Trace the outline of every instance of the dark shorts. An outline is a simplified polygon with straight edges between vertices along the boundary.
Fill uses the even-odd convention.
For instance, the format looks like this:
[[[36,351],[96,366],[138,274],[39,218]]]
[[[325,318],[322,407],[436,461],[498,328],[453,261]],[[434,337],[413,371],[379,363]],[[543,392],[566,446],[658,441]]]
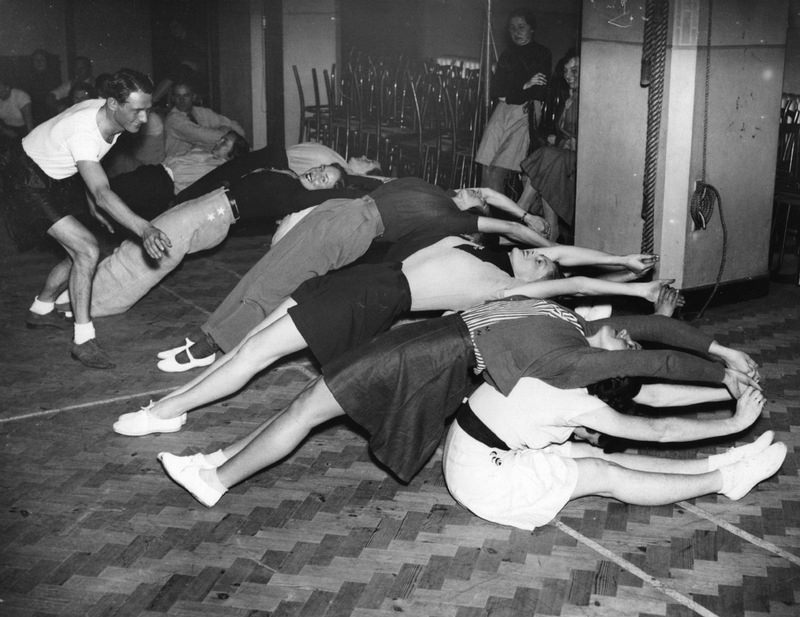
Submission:
[[[346,351],[364,343],[377,334],[388,330],[398,317],[409,310],[411,305],[411,294],[400,263],[352,266],[303,282],[291,296],[298,304],[287,311],[317,360],[324,366]]]
[[[474,351],[467,328],[459,315],[452,315],[441,318],[428,319],[395,328],[374,338],[364,345],[342,355],[323,368],[325,383],[346,414],[368,431],[370,447],[375,456],[404,482],[409,482],[434,452],[442,437],[446,419],[455,412],[477,384],[472,369],[475,365]]]
[[[76,205],[81,203],[83,185],[78,174],[62,180],[55,180],[46,175],[36,163],[22,150],[21,145],[17,144],[9,154],[8,162],[3,166],[3,187],[2,204],[3,214],[9,233],[19,250],[27,250],[38,244],[52,225],[67,216],[75,213]]]

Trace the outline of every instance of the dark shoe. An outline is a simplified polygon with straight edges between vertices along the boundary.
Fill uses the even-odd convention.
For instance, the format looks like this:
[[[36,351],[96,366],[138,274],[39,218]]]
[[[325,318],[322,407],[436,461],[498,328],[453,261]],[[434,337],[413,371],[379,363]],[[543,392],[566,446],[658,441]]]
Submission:
[[[95,339],[92,339],[80,345],[73,343],[71,351],[71,356],[87,367],[101,369],[108,369],[115,368],[116,365],[111,361],[106,352],[102,350]]]
[[[72,328],[73,324],[72,320],[68,319],[60,313],[55,310],[43,315],[29,311],[26,320],[26,327],[32,329],[47,327],[51,328],[64,329]]]

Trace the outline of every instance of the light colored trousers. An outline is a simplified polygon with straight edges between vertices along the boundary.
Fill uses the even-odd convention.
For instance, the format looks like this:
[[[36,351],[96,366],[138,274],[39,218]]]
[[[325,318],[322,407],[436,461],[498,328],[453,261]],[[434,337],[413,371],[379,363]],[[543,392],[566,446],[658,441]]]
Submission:
[[[151,222],[169,237],[172,245],[161,259],[156,261],[148,257],[139,241],[125,240],[114,252],[99,263],[93,283],[91,311],[92,318],[118,314],[126,311],[180,264],[185,255],[213,248],[222,242],[235,219],[224,189],[219,189],[199,198],[182,203],[166,211]]]

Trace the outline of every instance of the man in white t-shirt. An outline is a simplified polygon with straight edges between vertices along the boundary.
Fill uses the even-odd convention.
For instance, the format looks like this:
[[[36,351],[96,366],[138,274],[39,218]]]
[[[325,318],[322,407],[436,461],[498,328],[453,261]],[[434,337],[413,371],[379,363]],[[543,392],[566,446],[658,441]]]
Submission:
[[[107,227],[109,223],[98,210],[98,206],[139,237],[149,257],[157,261],[171,245],[169,238],[160,230],[136,214],[112,191],[100,161],[123,131],[134,133],[147,121],[153,90],[151,78],[132,70],[124,69],[114,75],[108,86],[109,98],[83,101],[38,126],[22,141],[14,187],[17,207],[24,208],[23,224],[27,233],[46,232],[63,246],[69,256],[52,270],[30,309],[27,320],[28,327],[68,327],[68,322],[54,311],[54,299],[68,286],[74,314],[74,340],[71,351],[72,357],[91,368],[113,368],[114,364],[96,342],[90,311],[92,282],[99,255],[98,242],[92,233],[72,215],[74,205],[82,200],[80,178],[84,181],[91,214]]]

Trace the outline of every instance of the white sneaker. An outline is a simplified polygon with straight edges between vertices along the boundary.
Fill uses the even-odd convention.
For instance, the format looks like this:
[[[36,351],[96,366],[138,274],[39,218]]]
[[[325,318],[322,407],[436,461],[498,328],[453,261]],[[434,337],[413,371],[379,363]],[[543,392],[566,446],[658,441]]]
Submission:
[[[787,454],[787,448],[784,443],[779,442],[771,445],[761,452],[747,459],[722,468],[719,470],[723,477],[723,489],[719,492],[732,500],[738,500],[745,496],[760,482],[775,474],[780,468]]]
[[[761,452],[767,448],[772,444],[774,437],[774,432],[770,430],[765,432],[754,441],[743,445],[730,448],[724,452],[708,456],[709,471],[713,471],[751,457]]]
[[[154,404],[152,401],[146,406],[141,408],[139,411],[122,414],[113,425],[113,429],[116,433],[128,436],[142,436],[155,433],[168,433],[180,431],[187,419],[187,414],[184,413],[174,418],[166,419],[162,419],[152,415],[150,412]]]
[[[179,457],[167,452],[158,453],[158,458],[169,476],[178,484],[188,491],[192,496],[205,506],[210,507],[214,506],[226,491],[220,491],[211,486],[200,477],[199,473],[202,468],[198,465],[188,464],[186,460],[191,457]]]
[[[172,357],[194,345],[194,342],[187,337],[184,344],[170,349],[158,352],[157,357],[160,359],[166,359]]]

